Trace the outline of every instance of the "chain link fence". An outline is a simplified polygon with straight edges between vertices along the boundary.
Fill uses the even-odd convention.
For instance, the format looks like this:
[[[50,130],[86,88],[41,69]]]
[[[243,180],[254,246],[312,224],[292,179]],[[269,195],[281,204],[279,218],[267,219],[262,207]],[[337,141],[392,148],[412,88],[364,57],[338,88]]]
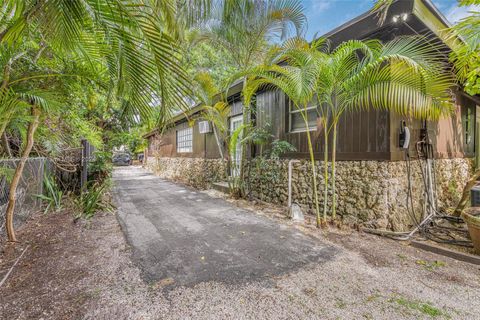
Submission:
[[[27,220],[31,214],[41,209],[42,201],[36,196],[43,193],[43,182],[45,174],[52,171],[51,165],[47,158],[39,157],[37,158],[29,158],[26,163],[25,167],[16,192],[16,198],[17,198],[14,215],[14,225],[17,227]],[[5,234],[5,214],[8,202],[10,182],[16,167],[19,163],[20,159],[0,159],[0,234]]]

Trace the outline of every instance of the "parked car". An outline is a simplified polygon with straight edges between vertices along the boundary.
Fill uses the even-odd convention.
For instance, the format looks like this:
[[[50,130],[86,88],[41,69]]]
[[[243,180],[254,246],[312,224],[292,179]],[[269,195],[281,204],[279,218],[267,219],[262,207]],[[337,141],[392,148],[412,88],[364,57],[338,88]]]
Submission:
[[[130,154],[129,153],[121,152],[123,153],[118,153],[114,154],[112,158],[112,162],[114,165],[121,166],[128,166],[132,164],[132,158]]]

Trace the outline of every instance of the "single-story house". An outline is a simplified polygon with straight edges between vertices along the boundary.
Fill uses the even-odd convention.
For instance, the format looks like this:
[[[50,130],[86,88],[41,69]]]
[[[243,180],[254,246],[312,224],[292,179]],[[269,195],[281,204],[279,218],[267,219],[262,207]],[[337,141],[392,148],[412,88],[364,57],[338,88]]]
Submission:
[[[414,199],[414,215],[421,217],[425,203],[421,165],[420,160],[415,160],[415,143],[419,140],[424,122],[417,120],[409,120],[393,112],[378,110],[346,112],[340,120],[337,143],[337,174],[338,214],[351,223],[364,223],[375,227],[406,231],[413,224],[412,211],[408,204],[410,193]],[[288,199],[288,164],[292,158],[300,160],[294,163],[291,182],[292,202],[297,203],[307,210],[312,207],[311,177],[307,162],[308,150],[305,127],[298,113],[289,107],[288,100],[283,92],[269,89],[257,93],[254,122],[257,127],[269,128],[274,139],[289,141],[297,150],[282,155],[281,160],[267,161],[268,165],[254,166],[249,173],[249,184],[252,196],[271,203],[286,204]],[[201,110],[198,105],[185,114],[180,114],[172,119],[170,128],[161,135],[155,130],[144,136],[148,141],[147,166],[163,177],[180,180],[198,187],[209,187],[212,183],[225,179],[224,163],[221,159],[214,135],[210,130],[204,131],[199,120],[192,127],[190,121]],[[452,93],[457,108],[451,117],[427,124],[429,137],[432,141],[435,167],[436,191],[440,208],[453,206],[470,172],[478,141],[476,126],[478,121],[480,101],[479,97],[472,97],[459,90]],[[324,35],[334,46],[349,39],[366,39],[373,38],[387,41],[402,35],[424,35],[431,40],[438,39],[449,23],[430,0],[404,0],[394,2],[383,25],[378,25],[378,15],[368,12],[355,18]],[[233,129],[242,121],[241,83],[236,83],[229,89],[228,98],[230,108],[229,127]],[[323,155],[323,138],[321,130],[316,130],[316,113],[312,112],[311,122],[313,131],[315,156],[321,170]],[[409,163],[405,161],[405,151],[399,147],[399,133],[404,120],[411,133],[410,153],[413,159]],[[248,153],[250,160],[255,162],[260,150],[256,147]],[[437,53],[448,59],[448,47],[446,43],[445,50]]]

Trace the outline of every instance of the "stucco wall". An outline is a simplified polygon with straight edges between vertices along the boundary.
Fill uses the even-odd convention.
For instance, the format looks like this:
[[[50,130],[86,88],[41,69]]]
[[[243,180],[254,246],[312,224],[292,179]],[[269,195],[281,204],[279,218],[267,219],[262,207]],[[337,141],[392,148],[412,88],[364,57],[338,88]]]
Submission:
[[[407,178],[407,163],[403,161],[338,161],[336,169],[337,214],[342,217],[346,223],[353,224],[365,223],[371,226],[399,231],[408,230],[413,224],[411,205],[407,206],[407,195],[409,182]],[[209,188],[212,182],[225,180],[224,163],[218,160],[195,158],[162,158],[148,157],[147,167],[160,177],[181,182],[199,188]],[[253,196],[264,201],[287,206],[288,190],[288,160],[265,160],[255,159],[250,165],[246,177],[247,187]],[[471,172],[471,160],[459,158],[434,160],[439,208],[443,209],[454,206],[458,200],[463,186]],[[292,186],[292,200],[308,212],[313,213],[312,186],[312,177],[310,163],[304,160],[293,163]],[[419,160],[410,160],[411,183],[414,211],[419,221],[424,204],[423,181]],[[321,209],[323,206],[323,162],[317,162],[319,200]]]

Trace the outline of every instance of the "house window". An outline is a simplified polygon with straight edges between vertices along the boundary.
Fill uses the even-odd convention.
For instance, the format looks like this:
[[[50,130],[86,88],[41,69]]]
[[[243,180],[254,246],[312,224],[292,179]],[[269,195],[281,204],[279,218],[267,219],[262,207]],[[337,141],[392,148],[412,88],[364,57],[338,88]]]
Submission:
[[[300,109],[296,107],[289,100],[289,126],[290,132],[299,132],[306,131],[306,126],[305,121],[302,115],[305,109]],[[316,101],[314,100],[306,107],[307,113],[308,125],[309,131],[316,130],[317,124],[317,116],[318,118]]]
[[[467,112],[465,118],[465,143],[467,146],[470,145],[472,139],[473,133],[473,113],[471,108],[469,107],[467,107]]]
[[[193,128],[190,127],[182,129],[178,129],[176,132],[177,150],[178,153],[188,153],[193,151],[192,148],[192,142]]]

